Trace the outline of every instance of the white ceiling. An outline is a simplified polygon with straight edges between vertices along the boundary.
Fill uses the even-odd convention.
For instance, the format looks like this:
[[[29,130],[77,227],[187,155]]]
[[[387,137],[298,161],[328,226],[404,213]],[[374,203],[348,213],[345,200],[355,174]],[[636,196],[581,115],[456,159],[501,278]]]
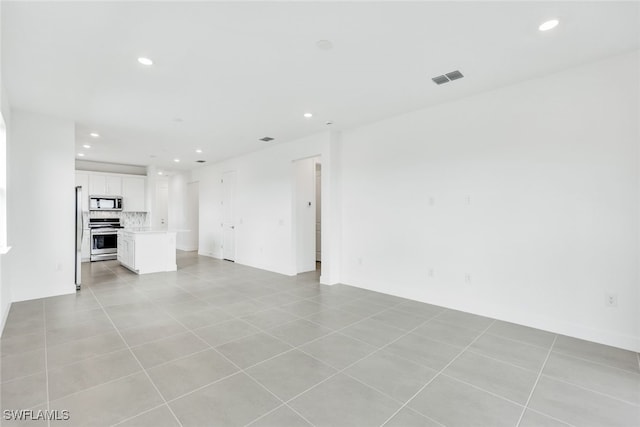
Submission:
[[[198,2],[51,2],[39,3],[2,1],[2,76],[13,107],[75,119],[78,149],[88,153],[84,159],[182,169],[195,168],[198,157],[212,162],[265,147],[258,139],[268,135],[279,143],[328,129],[324,122],[332,120],[336,129],[343,129],[462,97],[640,48],[640,19],[638,2],[371,2],[342,3]],[[437,87],[429,78],[458,69],[466,78]],[[562,21],[556,29],[542,34],[536,27],[551,17]],[[329,39],[335,47],[327,51],[316,48],[317,40]],[[156,63],[150,68],[138,64],[137,57],[146,55]],[[87,136],[91,132],[101,133],[97,140]],[[310,120],[301,116],[308,111],[315,115]],[[195,153],[196,147],[205,150],[201,156]],[[89,141],[92,149],[80,148]]]

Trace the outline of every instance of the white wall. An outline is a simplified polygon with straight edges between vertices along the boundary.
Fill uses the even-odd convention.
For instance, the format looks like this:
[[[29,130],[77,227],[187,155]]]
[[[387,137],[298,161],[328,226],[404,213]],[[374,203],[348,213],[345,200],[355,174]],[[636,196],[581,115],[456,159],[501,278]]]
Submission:
[[[293,212],[294,174],[293,161],[321,154],[323,158],[331,151],[332,141],[330,133],[326,132],[291,142],[275,144],[265,149],[193,171],[193,179],[200,181],[199,254],[220,258],[222,212],[220,202],[222,198],[220,180],[224,172],[236,170],[235,204],[236,228],[236,262],[289,275],[296,274],[295,236],[292,232],[294,217]],[[323,283],[335,283],[335,278],[327,260],[327,272],[323,271]],[[323,218],[329,217],[324,210],[332,207],[330,190],[323,194],[325,202],[323,206]],[[323,180],[330,179],[331,173],[324,173]],[[329,184],[322,187],[329,189]]]
[[[639,240],[639,60],[636,52],[440,106],[389,119],[344,133],[341,147],[342,235],[342,258],[341,279],[345,283],[640,351]],[[605,306],[606,293],[618,294],[618,307]]]
[[[12,301],[19,301],[75,292],[74,275],[75,234],[74,198],[75,172],[74,168],[75,146],[74,125],[72,121],[16,110],[11,111],[11,122],[9,146],[8,195],[8,238],[12,249],[2,260],[5,273],[2,280],[10,282]]]

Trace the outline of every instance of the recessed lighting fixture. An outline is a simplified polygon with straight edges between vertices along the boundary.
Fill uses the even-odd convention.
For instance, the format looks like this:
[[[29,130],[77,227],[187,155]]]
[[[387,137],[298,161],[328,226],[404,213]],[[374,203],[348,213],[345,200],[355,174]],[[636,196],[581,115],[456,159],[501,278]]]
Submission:
[[[101,136],[97,133],[93,132],[89,134],[91,135],[90,136],[94,138],[97,138]]]
[[[158,171],[157,174],[159,175],[163,175],[163,172],[162,171]]]
[[[333,123],[333,121],[327,121],[326,120],[325,125],[332,125]]]
[[[82,157],[86,156],[85,155],[84,153],[78,153],[77,156]]]
[[[195,152],[198,153],[202,153],[202,150],[200,149],[196,149]]]
[[[316,46],[321,50],[329,50],[333,48],[333,45],[331,41],[327,40],[320,40],[316,42]]]
[[[540,31],[546,31],[550,30],[554,28],[559,24],[559,20],[555,19],[553,19],[545,22],[540,25],[539,28]]]
[[[180,163],[180,159],[176,158],[175,157],[174,162],[178,163],[179,161]]]
[[[153,65],[153,61],[151,59],[144,57],[139,57],[138,60],[139,63],[146,66],[150,66]]]
[[[304,113],[304,117],[306,118],[310,118],[314,115],[311,113]]]
[[[262,138],[260,138],[261,141],[266,142],[270,142],[274,140],[274,138],[266,136]]]
[[[87,149],[90,149],[91,147],[92,146],[88,144],[84,144],[83,147]]]

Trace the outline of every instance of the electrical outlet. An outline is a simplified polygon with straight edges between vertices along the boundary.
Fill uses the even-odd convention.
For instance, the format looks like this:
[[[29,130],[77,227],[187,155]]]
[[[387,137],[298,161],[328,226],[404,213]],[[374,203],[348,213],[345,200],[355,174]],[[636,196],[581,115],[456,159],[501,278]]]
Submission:
[[[434,271],[431,267],[429,270],[428,268],[428,277],[432,278],[433,276],[434,278]]]
[[[435,201],[434,197],[430,196],[428,199],[428,203],[430,206],[434,206],[435,205]]]
[[[362,258],[357,258],[358,265],[362,266],[363,265],[363,261]]]
[[[614,293],[606,293],[605,305],[609,307],[617,307],[618,303],[618,295]]]
[[[465,276],[465,282],[467,283],[471,283],[471,275],[468,273],[466,273]]]

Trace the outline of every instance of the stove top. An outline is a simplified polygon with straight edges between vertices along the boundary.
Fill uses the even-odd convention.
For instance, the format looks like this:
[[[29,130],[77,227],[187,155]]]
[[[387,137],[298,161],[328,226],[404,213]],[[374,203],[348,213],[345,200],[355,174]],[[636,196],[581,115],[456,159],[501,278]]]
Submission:
[[[106,229],[104,228],[117,229],[124,228],[120,223],[119,218],[90,218],[88,226],[90,229]]]

